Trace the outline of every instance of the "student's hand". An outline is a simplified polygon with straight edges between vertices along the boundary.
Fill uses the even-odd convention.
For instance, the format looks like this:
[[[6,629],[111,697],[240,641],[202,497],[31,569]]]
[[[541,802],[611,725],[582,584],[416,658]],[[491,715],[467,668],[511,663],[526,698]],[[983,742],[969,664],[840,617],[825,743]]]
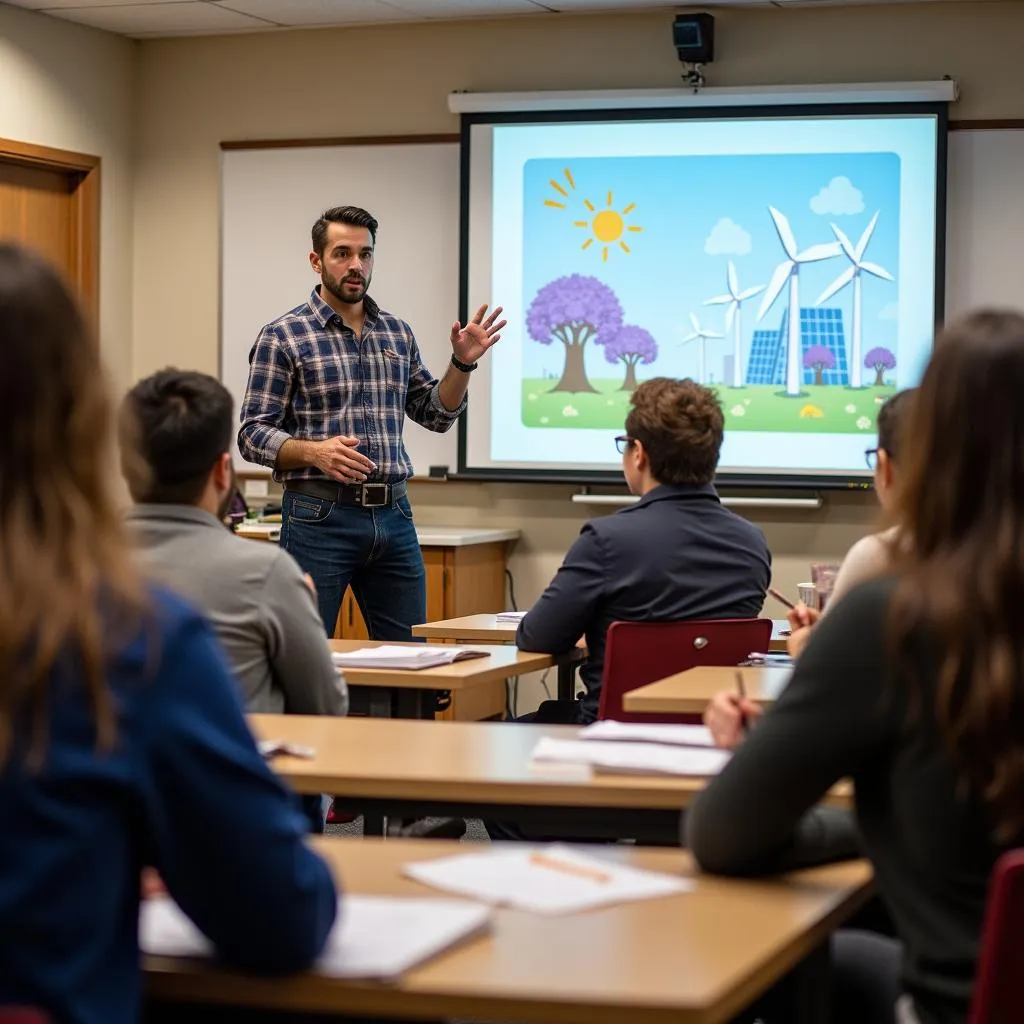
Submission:
[[[813,627],[804,627],[793,631],[787,641],[787,653],[793,658],[798,658],[810,638],[813,631]]]
[[[167,895],[167,889],[157,872],[152,868],[147,867],[143,869],[141,877],[141,894],[143,899],[148,899]]]
[[[820,612],[807,606],[807,605],[801,602],[787,613],[787,620],[792,631],[797,631],[801,629],[813,627],[817,623],[821,616]]]
[[[357,438],[343,435],[315,443],[317,451],[314,465],[330,478],[342,483],[356,482],[360,483],[366,480],[368,474],[376,469],[376,465],[366,456],[356,450],[360,442]]]
[[[746,716],[747,723],[751,724],[762,715],[763,709],[759,706],[731,691],[722,691],[714,696],[706,708],[703,716],[705,725],[710,731],[717,747],[729,750],[735,749],[743,739],[743,716]]]
[[[315,599],[317,598],[317,592],[315,582],[310,574],[307,573],[302,577],[307,587]]]
[[[463,328],[458,320],[453,324],[450,335],[450,341],[454,355],[462,362],[470,364],[476,362],[489,348],[500,340],[500,332],[507,324],[507,320],[497,320],[503,310],[500,306],[495,308],[493,312],[485,318],[488,307],[485,303],[478,310],[470,322]]]

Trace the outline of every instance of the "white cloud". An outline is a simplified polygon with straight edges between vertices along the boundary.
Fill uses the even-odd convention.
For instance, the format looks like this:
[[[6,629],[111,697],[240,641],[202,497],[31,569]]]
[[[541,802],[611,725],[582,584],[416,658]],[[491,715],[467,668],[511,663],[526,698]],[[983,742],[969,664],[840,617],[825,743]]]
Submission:
[[[707,238],[704,249],[706,254],[713,255],[748,255],[751,251],[751,237],[749,233],[730,218],[726,217],[718,221]]]
[[[865,208],[863,195],[845,175],[834,178],[811,199],[810,206],[813,212],[820,215],[851,215],[861,213]]]
[[[898,320],[899,314],[899,306],[898,302],[892,302],[884,306],[879,312],[877,317],[881,320],[886,320],[891,321]]]

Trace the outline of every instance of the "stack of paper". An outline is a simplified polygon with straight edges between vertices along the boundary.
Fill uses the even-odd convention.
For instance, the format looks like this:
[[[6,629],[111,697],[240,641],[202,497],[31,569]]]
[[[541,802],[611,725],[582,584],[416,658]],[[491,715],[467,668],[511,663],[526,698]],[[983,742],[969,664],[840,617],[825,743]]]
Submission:
[[[538,913],[553,914],[574,912],[625,901],[660,897],[690,890],[694,884],[689,880],[642,870],[584,854],[560,844],[532,849],[517,844],[512,848],[491,850],[408,864],[403,867],[404,874],[428,886],[495,904],[504,904]]]
[[[609,720],[603,720],[592,724],[582,729],[577,736],[580,740],[611,742],[641,742],[666,744],[674,746],[707,747],[714,747],[714,740],[709,729],[700,725],[625,723]]]
[[[281,523],[268,523],[250,520],[245,520],[235,529],[239,535],[251,538],[265,538],[271,541],[276,541],[280,539]]]
[[[349,652],[332,652],[333,665],[340,668],[401,669],[419,670],[444,665],[473,658],[487,657],[488,652],[457,645],[431,645],[421,644],[402,646],[385,644],[377,647],[360,648]]]
[[[505,611],[497,614],[495,618],[497,623],[513,623],[517,624],[524,618],[527,613],[526,611]]]
[[[457,900],[345,896],[339,901],[338,920],[314,969],[331,977],[359,979],[392,979],[460,942],[488,931],[491,924],[491,911],[487,906]],[[139,939],[141,951],[150,955],[207,957],[213,955],[212,945],[169,898],[145,900],[140,908]]]
[[[701,777],[716,775],[729,760],[732,752],[704,747],[690,747],[644,742],[628,742],[560,739],[551,737],[542,737],[532,751],[531,765],[538,766],[574,764],[590,766],[597,771],[620,774],[648,774]]]

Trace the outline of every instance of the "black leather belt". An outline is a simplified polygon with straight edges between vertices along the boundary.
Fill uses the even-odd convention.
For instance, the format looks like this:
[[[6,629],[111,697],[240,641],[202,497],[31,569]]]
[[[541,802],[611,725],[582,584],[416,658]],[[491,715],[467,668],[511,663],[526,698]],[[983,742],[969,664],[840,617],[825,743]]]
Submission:
[[[298,480],[284,484],[286,490],[312,497],[328,500],[343,506],[367,508],[390,507],[407,495],[407,486],[405,480],[390,484],[379,482],[368,482],[361,484],[341,484],[323,480]]]

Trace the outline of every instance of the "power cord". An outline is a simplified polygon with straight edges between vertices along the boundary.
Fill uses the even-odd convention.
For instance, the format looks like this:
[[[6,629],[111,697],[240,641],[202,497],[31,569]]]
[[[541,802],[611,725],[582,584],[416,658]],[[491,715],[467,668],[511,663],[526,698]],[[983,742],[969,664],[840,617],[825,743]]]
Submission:
[[[513,720],[517,717],[519,677],[512,679],[506,679],[506,716],[509,720]],[[506,567],[504,571],[508,586],[510,604],[513,611],[518,611],[518,607],[515,594],[515,584],[514,577],[510,570]]]
[[[505,572],[505,576],[508,583],[509,597],[512,611],[519,611],[515,595],[515,583],[514,578],[510,570],[506,567]]]

